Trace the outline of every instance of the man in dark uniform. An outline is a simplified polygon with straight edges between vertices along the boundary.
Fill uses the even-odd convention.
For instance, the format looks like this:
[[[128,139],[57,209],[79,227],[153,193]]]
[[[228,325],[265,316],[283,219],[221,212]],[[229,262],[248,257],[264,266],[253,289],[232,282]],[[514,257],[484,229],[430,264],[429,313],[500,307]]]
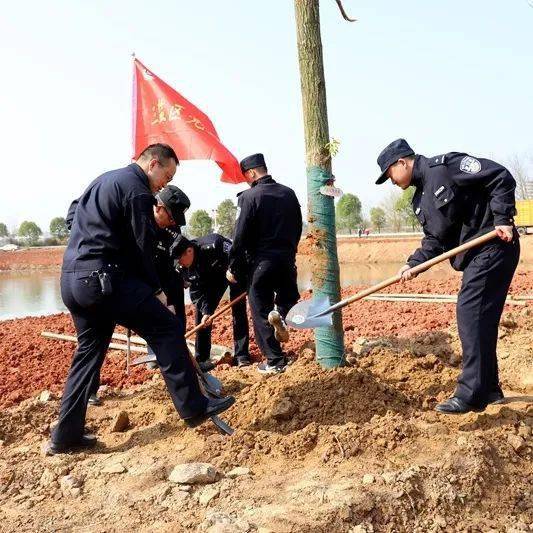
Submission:
[[[435,407],[437,411],[444,413],[460,413],[482,410],[489,404],[504,399],[499,382],[496,351],[498,327],[508,290],[519,259],[520,247],[517,233],[513,223],[515,212],[515,181],[507,169],[491,160],[472,157],[465,153],[452,152],[429,158],[416,154],[404,139],[398,139],[386,147],[377,158],[382,173],[376,183],[382,183],[389,179],[403,190],[412,185],[416,188],[412,203],[414,212],[423,228],[424,234],[421,245],[408,259],[407,263],[400,271],[403,280],[412,279],[411,268],[467,241],[496,229],[499,238],[451,259],[453,268],[464,272],[457,303],[458,329],[463,351],[463,367],[454,396]]]
[[[216,309],[229,285],[231,301],[241,294],[246,291],[246,285],[240,282],[230,284],[225,276],[229,265],[229,255],[232,244],[230,240],[217,233],[213,233],[190,241],[181,235],[174,243],[172,253],[181,267],[181,271],[185,281],[190,287],[190,296],[196,310],[196,325],[203,324],[203,328],[197,332],[195,342],[195,355],[203,371],[210,371],[215,366],[209,360],[211,349],[211,316]],[[249,332],[245,298],[232,306],[234,348],[235,364],[240,367],[250,365],[249,344]]]
[[[166,308],[166,299],[154,266],[155,225],[153,207],[155,200],[153,194],[162,189],[172,178],[179,160],[171,147],[162,143],[146,147],[136,162],[124,168],[105,173],[92,182],[79,199],[75,208],[70,236],[63,260],[61,283],[62,298],[71,313],[78,336],[78,347],[74,355],[63,393],[58,424],[54,429],[46,453],[53,454],[95,445],[96,437],[83,434],[88,399],[99,373],[116,323],[132,329],[147,341],[154,350],[166,384],[176,409],[189,426],[193,427],[228,408],[234,403],[234,398],[212,399],[202,395],[195,372],[187,354],[182,325],[177,317]]]
[[[285,371],[287,359],[280,345],[280,340],[285,341],[289,338],[283,321],[289,310],[299,299],[295,258],[302,229],[302,218],[300,205],[293,190],[275,181],[269,174],[262,154],[255,154],[244,159],[241,163],[242,171],[251,188],[239,194],[238,203],[238,215],[232,247],[230,253],[230,263],[227,275],[230,282],[249,276],[249,289],[248,294],[253,321],[256,341],[267,361],[257,367],[260,373],[278,373]]]
[[[186,320],[184,296],[184,280],[179,271],[175,268],[173,259],[170,254],[170,249],[174,242],[181,234],[181,226],[186,225],[185,213],[190,206],[190,200],[186,194],[176,186],[169,185],[156,195],[157,202],[154,208],[154,218],[157,226],[156,231],[156,247],[154,259],[158,276],[161,282],[161,287],[166,295],[168,308],[177,316],[182,327],[182,333],[185,334],[186,328]],[[153,356],[153,361],[147,362],[147,367],[151,369],[157,368],[156,358],[152,348],[148,345],[148,355]],[[91,404],[92,395],[88,401]]]
[[[156,203],[153,207],[154,217],[156,224],[156,244],[154,258],[156,272],[161,283],[161,287],[167,298],[167,306],[178,318],[184,334],[186,327],[186,320],[184,298],[184,287],[182,275],[174,268],[174,262],[170,256],[169,250],[175,240],[181,233],[181,226],[186,225],[185,213],[190,206],[190,200],[184,192],[174,185],[168,185],[156,195]],[[99,406],[103,403],[97,394],[100,384],[100,377],[94,381],[87,405]],[[79,198],[70,205],[66,220],[67,228],[71,230],[75,212]],[[149,369],[157,368],[156,358],[152,349],[148,346],[148,354],[153,356],[153,362],[148,363]]]

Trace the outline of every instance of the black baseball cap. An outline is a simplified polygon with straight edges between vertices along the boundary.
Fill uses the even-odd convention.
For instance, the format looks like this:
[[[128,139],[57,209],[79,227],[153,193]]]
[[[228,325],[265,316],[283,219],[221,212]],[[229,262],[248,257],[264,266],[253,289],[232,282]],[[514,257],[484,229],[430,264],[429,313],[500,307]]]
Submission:
[[[193,246],[193,243],[183,235],[179,234],[175,239],[170,248],[171,257],[175,259],[179,259],[188,248]]]
[[[157,197],[169,211],[177,226],[183,226],[186,224],[185,213],[190,206],[191,202],[187,195],[179,188],[173,185],[169,185],[161,190]]]
[[[260,167],[266,167],[265,160],[263,154],[259,153],[248,156],[240,162],[241,171],[244,173],[248,170]]]
[[[375,184],[381,184],[387,181],[387,177],[386,174],[389,168],[401,158],[416,154],[415,153],[405,139],[397,139],[384,148],[377,158],[377,162],[382,172]]]

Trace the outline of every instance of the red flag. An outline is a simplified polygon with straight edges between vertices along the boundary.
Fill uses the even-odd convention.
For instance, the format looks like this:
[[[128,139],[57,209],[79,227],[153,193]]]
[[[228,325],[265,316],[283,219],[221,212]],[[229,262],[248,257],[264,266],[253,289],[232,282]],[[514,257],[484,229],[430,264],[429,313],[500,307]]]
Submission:
[[[215,161],[223,171],[221,178],[223,182],[238,183],[245,181],[236,158],[231,153],[220,141],[219,137],[210,119],[195,106],[145,67],[139,60],[134,59],[133,115],[133,158],[135,159],[146,146],[160,141],[172,146],[180,160],[202,159]]]

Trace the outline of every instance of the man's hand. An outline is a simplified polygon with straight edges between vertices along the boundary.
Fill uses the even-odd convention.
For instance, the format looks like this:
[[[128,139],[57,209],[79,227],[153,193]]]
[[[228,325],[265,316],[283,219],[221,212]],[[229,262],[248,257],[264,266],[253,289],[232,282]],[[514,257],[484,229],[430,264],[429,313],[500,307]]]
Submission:
[[[167,306],[170,312],[174,314],[176,314],[176,311],[174,305],[169,305]]]
[[[495,226],[495,229],[499,238],[506,242],[511,242],[513,238],[513,226],[511,225],[498,225],[500,226]]]
[[[227,270],[226,274],[226,278],[230,283],[235,284],[237,281],[233,274],[230,270]]]
[[[212,320],[211,315],[205,314],[207,315],[203,315],[202,319],[200,324],[203,328],[211,326],[212,322]]]
[[[400,280],[402,283],[406,281],[410,280],[416,277],[418,275],[411,272],[411,268],[410,266],[406,264],[407,265],[402,266],[400,270],[398,271],[398,275],[402,277],[401,278]]]
[[[162,291],[156,295],[156,297],[166,308],[167,304],[167,299],[166,294]]]

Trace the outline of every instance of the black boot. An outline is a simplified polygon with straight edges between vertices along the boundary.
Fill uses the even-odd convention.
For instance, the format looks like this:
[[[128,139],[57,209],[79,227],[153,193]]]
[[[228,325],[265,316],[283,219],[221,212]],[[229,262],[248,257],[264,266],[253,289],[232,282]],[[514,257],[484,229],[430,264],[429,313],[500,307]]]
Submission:
[[[82,451],[86,449],[94,447],[97,443],[97,439],[96,436],[88,433],[84,433],[80,440],[74,443],[66,444],[55,443],[51,440],[46,444],[43,450],[45,455],[53,455],[78,451]]]
[[[204,412],[189,418],[184,419],[185,423],[192,428],[196,427],[206,421],[212,416],[217,415],[230,408],[235,403],[235,399],[232,395],[227,397],[218,399],[219,398],[210,398]]]
[[[466,403],[465,401],[459,398],[454,396],[439,404],[435,408],[435,410],[441,413],[446,414],[462,414],[473,411],[475,412],[479,412],[484,410],[484,408]]]

